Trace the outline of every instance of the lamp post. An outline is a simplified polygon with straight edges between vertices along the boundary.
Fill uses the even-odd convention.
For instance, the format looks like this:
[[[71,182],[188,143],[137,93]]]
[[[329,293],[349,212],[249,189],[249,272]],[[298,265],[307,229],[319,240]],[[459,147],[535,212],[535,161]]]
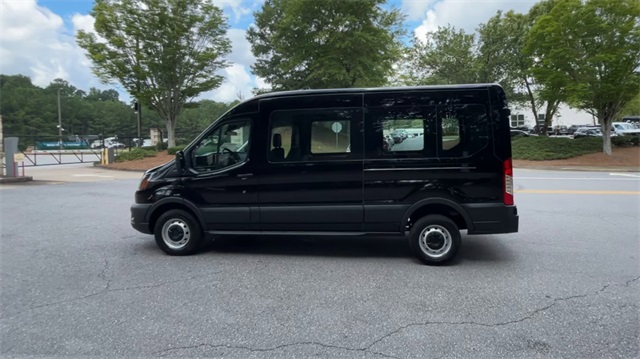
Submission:
[[[59,139],[59,148],[61,152],[63,149],[62,134],[63,128],[62,130],[61,114],[60,95],[61,88],[58,88],[57,94],[58,114],[58,119]]]

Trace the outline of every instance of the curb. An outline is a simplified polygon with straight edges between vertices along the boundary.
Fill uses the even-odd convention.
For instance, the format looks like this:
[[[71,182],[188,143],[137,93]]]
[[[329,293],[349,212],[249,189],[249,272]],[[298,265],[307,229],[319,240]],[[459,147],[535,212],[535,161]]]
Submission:
[[[21,177],[0,177],[0,184],[9,183],[21,183],[34,181],[32,176],[23,176]]]
[[[148,170],[132,169],[125,169],[113,168],[105,166],[106,165],[98,164],[94,163],[94,167],[96,167],[107,170],[116,171],[138,172],[144,173],[143,172],[147,171]]]

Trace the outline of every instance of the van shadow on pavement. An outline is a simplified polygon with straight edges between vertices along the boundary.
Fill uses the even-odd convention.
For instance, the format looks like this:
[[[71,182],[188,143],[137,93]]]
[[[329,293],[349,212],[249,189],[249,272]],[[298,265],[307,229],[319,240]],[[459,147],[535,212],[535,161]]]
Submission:
[[[264,236],[259,237],[249,236],[231,236],[218,238],[214,241],[204,244],[202,250],[197,255],[235,254],[248,255],[304,256],[313,257],[373,258],[406,258],[416,262],[420,262],[411,252],[404,237],[387,237],[381,236],[369,237],[351,236],[337,237],[310,237],[298,236],[294,237]],[[487,236],[462,236],[462,247],[456,258],[448,265],[455,265],[473,262],[509,262],[513,260],[514,256],[510,249],[498,238]],[[150,235],[145,241],[144,251],[155,252],[159,255],[165,255],[157,246],[153,239]]]

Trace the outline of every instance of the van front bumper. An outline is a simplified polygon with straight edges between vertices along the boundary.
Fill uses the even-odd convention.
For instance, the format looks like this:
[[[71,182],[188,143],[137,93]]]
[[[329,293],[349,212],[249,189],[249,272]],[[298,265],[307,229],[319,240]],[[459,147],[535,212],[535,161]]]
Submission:
[[[516,206],[507,206],[503,204],[467,204],[463,206],[470,218],[472,223],[467,234],[490,234],[513,233],[518,232],[519,226],[519,218]]]
[[[136,204],[131,205],[131,224],[133,228],[142,233],[148,234],[152,234],[152,230],[149,227],[147,213],[152,204]]]

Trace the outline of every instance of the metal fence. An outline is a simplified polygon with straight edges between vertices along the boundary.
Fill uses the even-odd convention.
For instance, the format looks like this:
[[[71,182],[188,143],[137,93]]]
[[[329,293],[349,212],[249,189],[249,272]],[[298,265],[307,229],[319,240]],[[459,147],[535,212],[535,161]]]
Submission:
[[[116,155],[124,151],[130,151],[138,147],[160,150],[166,149],[168,144],[166,139],[160,144],[152,144],[150,139],[132,137],[112,136],[108,137],[96,135],[70,136],[64,136],[61,142],[59,137],[54,135],[6,135],[3,137],[18,137],[18,147],[24,158],[18,165],[26,167],[35,166],[81,163],[102,162],[103,149],[114,149]],[[187,145],[199,133],[185,133],[177,132],[176,137],[176,145]]]

